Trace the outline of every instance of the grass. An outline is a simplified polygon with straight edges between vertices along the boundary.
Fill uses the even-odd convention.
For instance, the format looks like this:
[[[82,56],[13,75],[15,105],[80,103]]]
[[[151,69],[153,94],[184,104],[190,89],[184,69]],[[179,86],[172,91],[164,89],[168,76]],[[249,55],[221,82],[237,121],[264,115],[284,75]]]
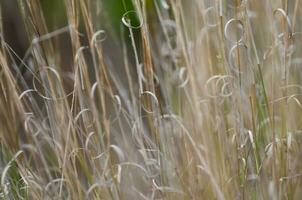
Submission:
[[[301,21],[302,13],[300,0],[255,1],[148,0],[116,1],[114,5],[102,0],[71,0],[57,1],[53,4],[37,0],[18,0],[16,4],[1,1],[0,98],[0,168],[1,176],[0,199],[7,199],[300,199],[302,182],[301,145],[302,141],[301,100]],[[10,31],[10,24],[16,24],[22,28],[17,36]],[[8,5],[15,5],[15,11],[10,14]],[[122,8],[117,13],[113,13],[114,8]]]

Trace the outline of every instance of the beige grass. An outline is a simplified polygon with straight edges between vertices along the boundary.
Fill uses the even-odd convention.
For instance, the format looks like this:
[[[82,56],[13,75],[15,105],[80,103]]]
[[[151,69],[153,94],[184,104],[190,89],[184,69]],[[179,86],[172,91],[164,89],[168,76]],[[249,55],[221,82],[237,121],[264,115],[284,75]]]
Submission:
[[[18,0],[18,6],[26,31],[23,39],[30,41],[25,55],[18,55],[6,40],[5,26],[1,26],[0,75],[0,140],[1,146],[0,161],[1,183],[0,198],[7,199],[177,199],[300,199],[302,194],[301,151],[302,134],[301,111],[301,66],[302,40],[301,25],[302,13],[300,1],[260,0],[229,1],[225,0],[133,0],[133,9],[129,10],[125,1],[117,1],[124,5],[124,15],[120,17],[120,30],[115,29],[113,23],[113,13],[107,12],[104,0],[64,0],[64,14],[66,18],[66,26],[52,30],[48,27],[40,0]]]

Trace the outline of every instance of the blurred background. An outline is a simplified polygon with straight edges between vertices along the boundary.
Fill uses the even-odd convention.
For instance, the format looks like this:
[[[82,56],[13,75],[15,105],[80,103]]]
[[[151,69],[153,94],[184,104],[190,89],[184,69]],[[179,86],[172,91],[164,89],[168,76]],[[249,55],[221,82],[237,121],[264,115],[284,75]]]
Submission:
[[[124,26],[121,20],[124,13],[134,9],[131,0],[112,0],[108,1],[96,0],[87,2],[89,9],[95,11],[90,14],[92,19],[94,31],[104,30],[106,39],[102,43],[106,65],[113,71],[119,70],[120,82],[127,81],[123,79],[124,69],[122,62],[123,55],[121,44],[126,45],[128,49],[132,49],[128,53],[130,63],[134,63],[134,58],[129,35],[129,29]],[[22,1],[14,0],[1,0],[1,17],[3,22],[2,26],[3,40],[0,41],[5,42],[10,48],[11,64],[17,66],[21,72],[24,79],[31,85],[32,75],[24,66],[24,64],[30,65],[32,54],[30,48],[34,39],[33,36],[40,37],[44,34],[37,32],[33,34],[28,32],[26,26],[30,27],[27,23],[34,23],[29,20],[30,16],[24,19],[22,11],[26,7]],[[57,60],[50,64],[58,65],[62,72],[71,72],[74,68],[74,54],[71,43],[70,32],[67,31],[69,22],[67,16],[65,1],[61,0],[40,0],[41,14],[44,17],[47,31],[45,33],[55,33],[52,37],[46,40],[45,43],[51,41]],[[86,30],[83,21],[83,17],[80,13],[80,20],[78,29],[80,36],[81,46],[89,46]],[[140,54],[140,35],[138,30],[133,29],[133,32],[139,54]],[[83,51],[86,61],[91,64],[92,62],[91,54],[87,51]],[[133,22],[138,21],[134,16],[129,16]],[[93,75],[93,66],[89,70]]]

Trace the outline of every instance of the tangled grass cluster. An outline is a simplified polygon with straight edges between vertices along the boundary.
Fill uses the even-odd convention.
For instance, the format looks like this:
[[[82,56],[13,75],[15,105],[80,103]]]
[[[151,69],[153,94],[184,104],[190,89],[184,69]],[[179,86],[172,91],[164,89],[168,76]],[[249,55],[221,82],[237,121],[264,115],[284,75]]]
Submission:
[[[12,1],[4,0],[0,3],[2,13],[0,29],[0,147],[1,199],[132,199],[277,199],[300,199],[302,195],[302,148],[302,109],[301,101],[302,87],[302,29],[302,1],[296,0],[121,0],[114,2],[123,9],[121,14],[112,13],[107,0],[66,0],[56,1],[61,11],[48,11],[40,0],[15,0],[15,12],[7,10]],[[19,27],[18,37],[13,37],[6,19],[13,20]],[[20,40],[26,47],[22,55],[16,51]],[[63,27],[56,26],[64,21]],[[62,19],[55,18],[59,13]]]

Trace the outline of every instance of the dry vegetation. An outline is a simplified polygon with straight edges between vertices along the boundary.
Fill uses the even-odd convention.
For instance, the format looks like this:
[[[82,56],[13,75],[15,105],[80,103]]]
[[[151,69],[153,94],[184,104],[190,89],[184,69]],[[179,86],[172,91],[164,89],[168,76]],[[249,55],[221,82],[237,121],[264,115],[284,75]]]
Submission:
[[[18,0],[18,11],[24,27],[23,39],[29,43],[25,55],[18,55],[7,41],[10,33],[0,26],[1,41],[0,58],[0,165],[1,181],[0,198],[9,199],[174,199],[300,199],[302,195],[302,120],[301,116],[302,72],[300,68],[302,63],[302,2],[297,0],[134,0],[132,9],[122,0],[117,2],[123,5],[124,13],[119,19],[117,31],[113,24],[113,15],[104,7],[105,0],[61,0],[66,20],[65,26],[51,29],[47,24],[40,0]]]

